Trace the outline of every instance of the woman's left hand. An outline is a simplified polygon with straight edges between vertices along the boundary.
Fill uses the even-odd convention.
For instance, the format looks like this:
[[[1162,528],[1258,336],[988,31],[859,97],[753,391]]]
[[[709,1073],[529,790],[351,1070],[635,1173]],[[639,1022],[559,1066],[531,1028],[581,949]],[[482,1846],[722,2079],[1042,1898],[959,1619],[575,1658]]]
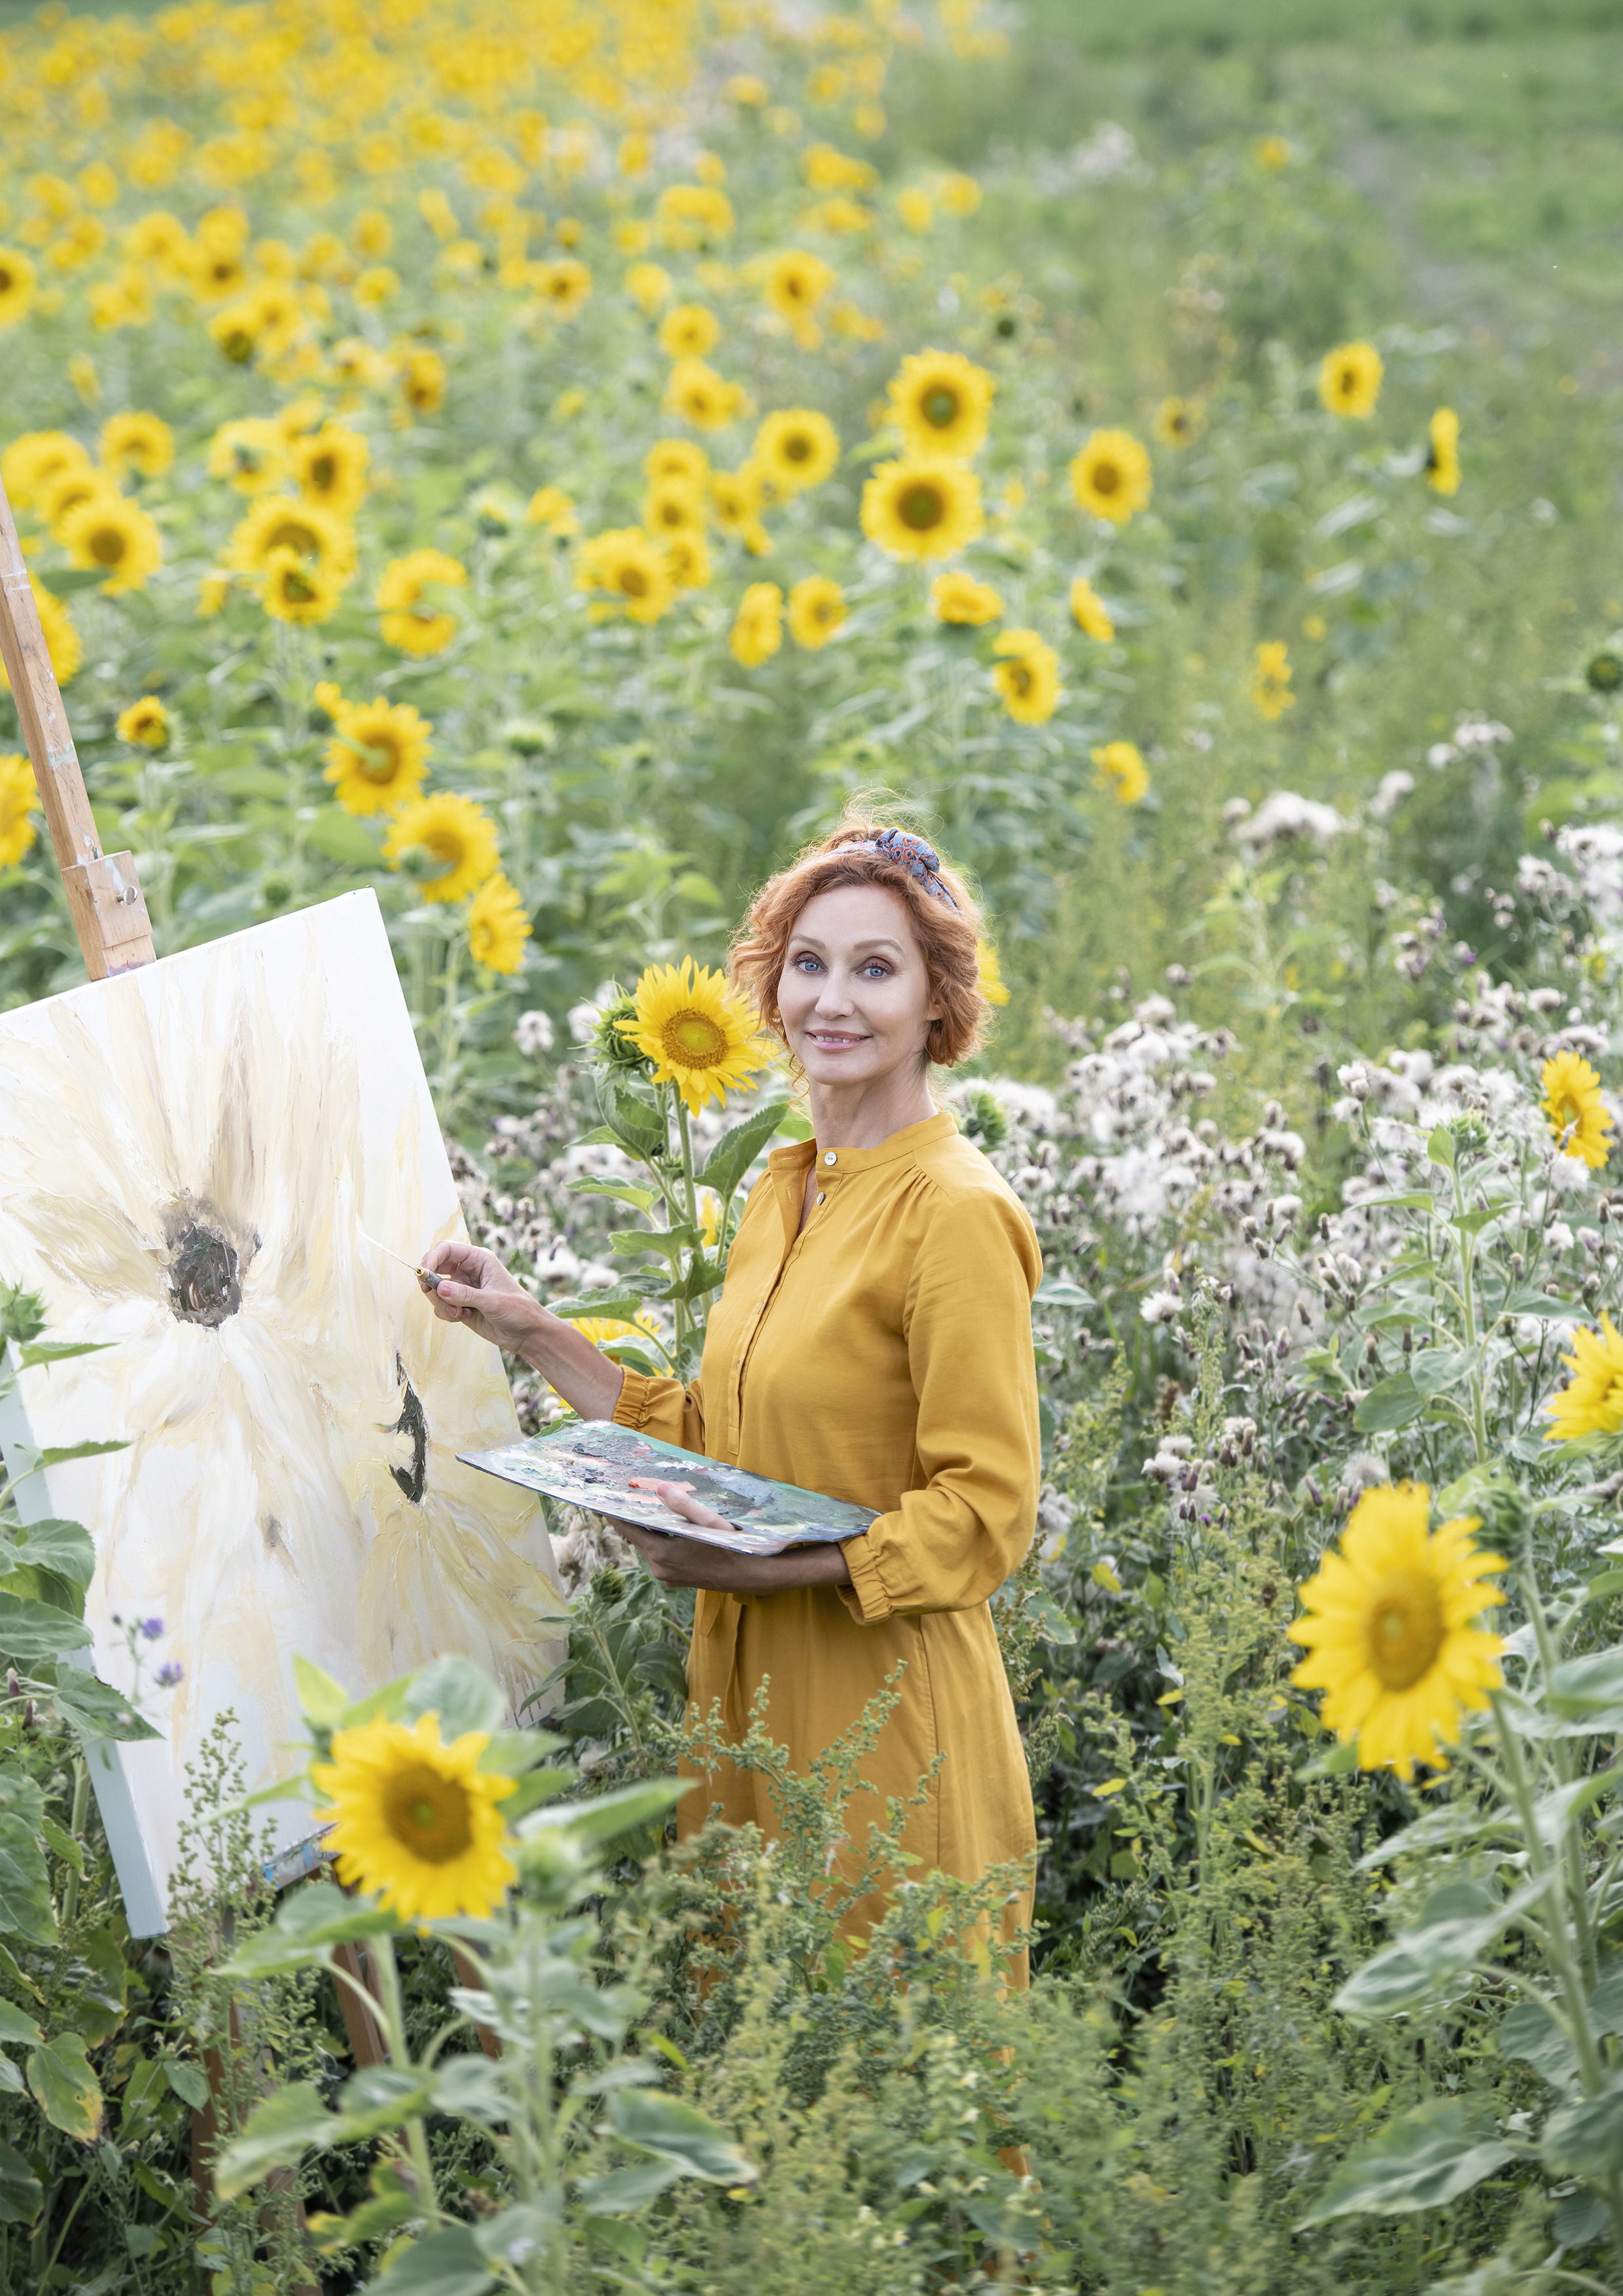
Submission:
[[[775,1556],[750,1555],[675,1534],[665,1534],[621,1518],[610,1517],[617,1530],[635,1546],[659,1583],[735,1595],[772,1593],[799,1586],[849,1584],[849,1573],[839,1545],[799,1547]],[[694,1499],[678,1486],[662,1481],[656,1487],[660,1502],[668,1511],[699,1525],[729,1529],[726,1519]]]

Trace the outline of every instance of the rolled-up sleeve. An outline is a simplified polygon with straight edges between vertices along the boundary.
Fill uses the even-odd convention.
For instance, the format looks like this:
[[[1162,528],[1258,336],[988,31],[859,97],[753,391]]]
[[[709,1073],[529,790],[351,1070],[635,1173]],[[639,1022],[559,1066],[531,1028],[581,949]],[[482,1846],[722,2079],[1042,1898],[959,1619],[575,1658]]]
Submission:
[[[1041,1273],[1040,1253],[1028,1218],[1014,1201],[988,1188],[943,1200],[931,1220],[909,1275],[904,1330],[917,1408],[914,1487],[862,1535],[841,1545],[853,1583],[840,1592],[855,1617],[867,1624],[895,1615],[969,1609],[987,1600],[1025,1556],[1035,1528],[1042,1460],[1029,1305]]]
[[[649,1376],[627,1365],[621,1392],[613,1414],[615,1423],[701,1456],[705,1456],[704,1415],[701,1380],[686,1385],[674,1378]]]

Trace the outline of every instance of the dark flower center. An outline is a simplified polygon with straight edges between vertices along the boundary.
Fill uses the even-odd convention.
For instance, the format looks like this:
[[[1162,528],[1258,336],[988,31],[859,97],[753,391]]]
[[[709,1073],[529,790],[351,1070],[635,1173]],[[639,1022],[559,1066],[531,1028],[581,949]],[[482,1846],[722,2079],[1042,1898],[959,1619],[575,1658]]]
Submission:
[[[168,1271],[172,1312],[177,1319],[215,1330],[242,1308],[238,1251],[219,1228],[195,1220],[181,1231],[172,1248]]]
[[[1095,492],[1106,496],[1113,495],[1119,488],[1121,482],[1119,471],[1113,463],[1103,461],[1095,465],[1092,474],[1092,482]]]
[[[88,539],[91,556],[101,565],[114,567],[120,564],[127,551],[127,537],[119,528],[102,527],[95,529]]]
[[[902,521],[914,531],[926,532],[941,523],[946,514],[946,505],[941,493],[932,486],[915,485],[907,488],[901,496],[898,507]]]
[[[946,386],[938,386],[926,396],[922,409],[926,421],[938,429],[946,429],[955,420],[959,412],[959,401],[956,393]]]

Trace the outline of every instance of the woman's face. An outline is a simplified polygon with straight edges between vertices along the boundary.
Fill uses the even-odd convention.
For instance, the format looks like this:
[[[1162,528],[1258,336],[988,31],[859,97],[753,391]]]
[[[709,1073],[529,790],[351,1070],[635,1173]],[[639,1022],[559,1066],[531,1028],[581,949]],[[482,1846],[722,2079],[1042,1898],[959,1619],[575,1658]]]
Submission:
[[[906,905],[898,894],[883,887],[859,885],[835,888],[808,900],[795,923],[777,989],[779,1013],[789,1047],[810,1080],[820,1085],[871,1084],[900,1070],[916,1074],[925,1063],[928,1028],[940,1009],[930,998],[927,973]]]

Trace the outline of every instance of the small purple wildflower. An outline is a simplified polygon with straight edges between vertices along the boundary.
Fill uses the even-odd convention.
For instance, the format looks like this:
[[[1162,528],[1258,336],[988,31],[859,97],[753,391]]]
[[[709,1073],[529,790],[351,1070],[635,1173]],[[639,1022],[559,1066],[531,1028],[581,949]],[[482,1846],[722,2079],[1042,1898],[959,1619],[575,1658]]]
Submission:
[[[140,1621],[139,1631],[147,1640],[157,1640],[164,1631],[163,1620],[160,1617],[154,1616]]]
[[[168,1689],[176,1686],[183,1678],[184,1669],[177,1663],[170,1661],[165,1663],[158,1671],[156,1681],[159,1687]]]

